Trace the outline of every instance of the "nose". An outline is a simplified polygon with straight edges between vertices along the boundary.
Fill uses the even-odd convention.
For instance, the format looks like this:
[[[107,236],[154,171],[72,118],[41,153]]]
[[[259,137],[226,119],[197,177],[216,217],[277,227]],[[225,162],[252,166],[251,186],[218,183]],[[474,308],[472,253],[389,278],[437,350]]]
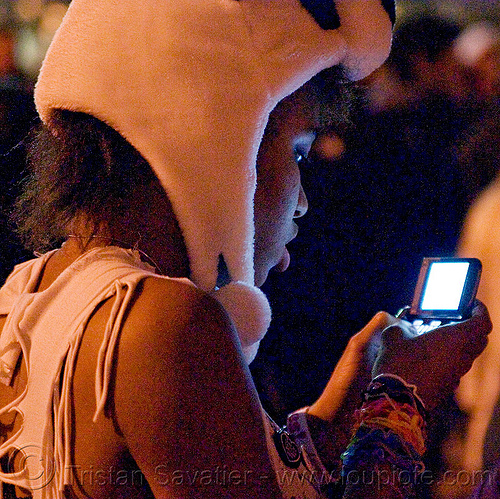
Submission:
[[[297,206],[294,213],[294,218],[299,218],[303,216],[307,212],[308,208],[308,203],[306,195],[302,186],[301,184],[299,191]]]

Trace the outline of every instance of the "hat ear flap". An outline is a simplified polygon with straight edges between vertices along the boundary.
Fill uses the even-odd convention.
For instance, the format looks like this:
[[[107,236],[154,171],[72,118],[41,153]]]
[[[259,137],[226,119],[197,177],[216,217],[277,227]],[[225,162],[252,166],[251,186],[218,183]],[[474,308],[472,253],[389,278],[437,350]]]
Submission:
[[[231,319],[238,333],[242,349],[247,363],[250,363],[254,358],[257,352],[259,342],[264,336],[271,323],[271,311],[269,303],[263,292],[258,288],[243,282],[237,282],[233,281],[227,285],[209,294],[221,303]]]

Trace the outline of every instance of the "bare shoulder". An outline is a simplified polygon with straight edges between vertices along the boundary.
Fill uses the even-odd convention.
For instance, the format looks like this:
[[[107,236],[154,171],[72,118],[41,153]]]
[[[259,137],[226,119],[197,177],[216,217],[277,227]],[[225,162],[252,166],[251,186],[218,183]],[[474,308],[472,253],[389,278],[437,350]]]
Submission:
[[[147,373],[158,373],[158,386],[150,386],[151,390],[161,392],[162,397],[167,395],[165,385],[162,380],[168,379],[172,382],[185,368],[190,375],[194,372],[192,366],[196,366],[196,372],[200,373],[207,369],[206,382],[220,373],[215,374],[219,365],[221,373],[233,369],[243,371],[247,368],[242,358],[236,332],[227,314],[221,304],[204,292],[189,284],[181,281],[151,277],[143,280],[124,320],[119,344],[117,364],[117,388],[119,393],[120,377],[129,378],[126,383],[128,387]],[[154,382],[150,376],[149,383]],[[121,371],[121,366],[127,367]]]
[[[118,349],[114,395],[115,417],[131,454],[145,475],[156,497],[222,497],[221,483],[206,481],[199,483],[192,477],[201,476],[202,471],[220,469],[229,466],[237,473],[249,472],[248,483],[240,487],[233,497],[274,497],[275,485],[267,480],[253,480],[253,477],[272,477],[272,469],[267,454],[261,411],[256,392],[247,367],[242,358],[234,329],[222,306],[208,295],[193,287],[180,282],[149,278],[143,283],[124,323]],[[178,477],[174,484],[172,476]]]
[[[158,349],[169,348],[170,343],[178,338],[183,338],[186,346],[191,342],[190,338],[202,341],[208,337],[207,333],[225,336],[234,340],[235,332],[231,322],[222,305],[210,296],[189,283],[178,280],[153,277],[148,277],[141,282],[123,326],[123,341],[133,343],[137,341],[144,345],[152,342]],[[203,333],[203,339],[197,336]],[[190,337],[186,337],[186,333],[190,333]]]
[[[160,391],[162,396],[167,396],[163,379],[175,379],[185,366],[196,365],[197,372],[202,372],[204,366],[211,371],[204,376],[214,373],[217,364],[221,364],[221,370],[228,370],[228,362],[236,369],[242,370],[246,368],[241,356],[236,332],[227,314],[221,304],[204,292],[189,284],[181,281],[151,277],[143,280],[124,320],[119,344],[117,364],[117,375],[128,378],[131,374],[134,378],[126,381],[128,387],[147,373],[157,373],[159,385],[150,387],[155,393]],[[121,370],[119,366],[126,366],[126,370]]]

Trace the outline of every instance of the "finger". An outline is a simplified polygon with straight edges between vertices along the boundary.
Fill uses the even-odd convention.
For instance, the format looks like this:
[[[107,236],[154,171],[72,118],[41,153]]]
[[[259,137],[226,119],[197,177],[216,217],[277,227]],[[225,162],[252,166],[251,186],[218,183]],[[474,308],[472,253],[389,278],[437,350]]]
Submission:
[[[472,328],[477,338],[476,342],[477,346],[474,356],[478,355],[483,351],[487,344],[488,340],[488,336],[493,327],[489,313],[485,305],[477,299],[473,311],[472,316],[466,323],[470,324],[469,335]]]
[[[385,329],[390,326],[401,322],[393,316],[387,313],[388,312],[379,311],[362,330],[357,333],[353,338],[357,340],[360,345],[364,345],[376,334],[381,333]]]
[[[480,301],[476,299],[475,304],[473,309],[471,317],[468,321],[472,321],[474,323],[481,326],[485,331],[490,332],[492,328],[492,325],[489,313],[486,306]]]
[[[449,352],[454,352],[462,358],[466,363],[466,370],[468,370],[473,361],[486,347],[488,340],[488,335],[491,330],[491,323],[487,309],[483,304],[478,302],[471,318],[464,321],[443,326],[435,329],[425,334],[424,341],[429,341],[433,344],[435,348],[442,348],[437,345],[447,345]]]

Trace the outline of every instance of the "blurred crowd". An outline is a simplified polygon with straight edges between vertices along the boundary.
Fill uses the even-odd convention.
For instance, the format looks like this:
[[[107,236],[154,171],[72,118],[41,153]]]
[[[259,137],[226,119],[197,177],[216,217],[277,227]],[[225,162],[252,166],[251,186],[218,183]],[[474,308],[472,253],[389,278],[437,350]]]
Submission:
[[[251,368],[258,385],[272,387],[261,392],[265,407],[279,421],[305,397],[314,400],[327,381],[317,374],[331,372],[347,342],[380,308],[392,313],[410,303],[422,258],[428,256],[451,256],[458,253],[481,257],[485,270],[481,297],[492,309],[496,293],[487,294],[485,287],[494,280],[496,261],[488,259],[487,251],[500,253],[500,235],[495,242],[492,229],[485,230],[485,221],[492,222],[498,206],[498,230],[500,234],[500,189],[497,178],[500,165],[500,27],[489,22],[459,23],[431,15],[406,18],[397,28],[392,55],[382,68],[351,90],[357,97],[348,119],[326,129],[317,141],[308,166],[302,173],[310,208],[297,239],[291,244],[292,264],[285,274],[273,274],[264,287],[273,307],[274,321]],[[21,72],[15,58],[16,34],[6,26],[0,32],[0,283],[15,264],[31,256],[19,244],[8,220],[24,172],[26,138],[37,121],[32,99],[33,77]],[[436,473],[483,467],[483,447],[487,430],[492,435],[486,442],[500,441],[500,429],[495,433],[491,420],[500,428],[500,411],[496,406],[500,388],[500,345],[480,361],[456,398],[445,402],[452,418],[435,418],[427,463]],[[430,498],[466,497],[471,484],[458,487],[447,484],[430,487]],[[487,195],[487,216],[473,218]],[[497,448],[487,450],[489,463],[500,457]],[[478,256],[483,241],[488,240],[488,250]]]

